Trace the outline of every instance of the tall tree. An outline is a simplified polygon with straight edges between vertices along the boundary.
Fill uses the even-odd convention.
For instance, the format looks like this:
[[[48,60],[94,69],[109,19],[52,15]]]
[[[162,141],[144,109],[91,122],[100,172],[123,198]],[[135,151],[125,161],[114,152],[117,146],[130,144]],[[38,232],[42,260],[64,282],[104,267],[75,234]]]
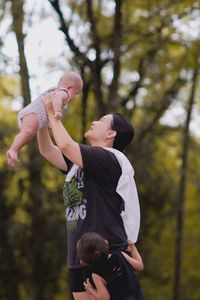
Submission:
[[[30,298],[37,300],[49,300],[54,299],[56,289],[58,288],[58,275],[62,267],[61,256],[57,255],[54,259],[49,260],[49,254],[55,252],[54,248],[55,244],[60,243],[56,239],[60,239],[60,235],[56,231],[58,226],[54,224],[54,228],[52,228],[52,217],[45,208],[45,202],[52,198],[44,189],[42,182],[42,172],[43,160],[38,154],[36,136],[28,145],[28,152],[27,162],[24,158],[28,173],[28,178],[26,179],[29,183],[27,192],[29,201],[26,207],[26,212],[30,215],[31,221],[30,233],[25,247],[27,250],[26,254],[32,267],[30,279],[32,287]],[[24,2],[23,0],[18,1],[12,0],[11,3],[12,3],[13,29],[16,35],[19,54],[20,77],[21,81],[21,91],[23,99],[24,99],[23,106],[26,106],[31,100],[31,96],[29,82],[29,74],[24,50],[25,48],[25,36],[23,32],[24,16],[24,12],[23,8]],[[51,244],[51,240],[55,235],[55,242]],[[22,189],[25,188],[22,180]],[[30,250],[28,244],[32,245]]]
[[[1,196],[0,201],[0,243],[1,247],[0,256],[0,298],[6,300],[20,299],[19,293],[20,273],[19,266],[17,265],[15,251],[15,243],[8,232],[11,230],[11,224],[9,223],[14,213],[16,208],[13,204],[8,206],[7,202],[9,202],[9,197],[6,192],[6,186],[8,181],[10,181],[11,174],[8,173],[6,168],[1,168],[0,173],[1,178],[0,185]],[[0,138],[2,138],[2,135],[0,135]]]
[[[195,92],[198,80],[199,67],[196,67],[193,72],[192,81],[191,91],[190,96],[188,100],[187,107],[186,112],[187,110],[187,115],[183,135],[183,142],[181,159],[182,163],[181,162],[180,176],[179,193],[177,201],[177,219],[176,242],[175,268],[174,292],[173,297],[174,300],[182,300],[182,288],[181,284],[182,280],[182,275],[183,255],[184,247],[183,243],[184,237],[184,227],[185,205],[185,196],[186,186],[187,180],[186,180],[188,165],[188,161],[189,139],[189,127],[191,120],[192,109],[194,105],[195,99]]]

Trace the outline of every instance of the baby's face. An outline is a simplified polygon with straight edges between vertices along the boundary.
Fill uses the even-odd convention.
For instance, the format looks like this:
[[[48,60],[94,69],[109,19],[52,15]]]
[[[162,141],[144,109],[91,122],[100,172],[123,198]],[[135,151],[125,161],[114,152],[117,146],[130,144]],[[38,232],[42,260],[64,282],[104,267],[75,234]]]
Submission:
[[[76,86],[72,86],[68,88],[70,92],[71,96],[71,100],[73,100],[80,92],[80,91]]]
[[[61,88],[68,89],[70,93],[71,97],[70,101],[71,100],[72,100],[81,92],[83,87],[83,83],[82,79],[79,74],[78,74],[74,72],[68,72],[70,73],[65,73],[60,79],[58,83],[58,88]]]
[[[69,91],[69,92],[71,96],[70,101],[72,100],[81,92],[80,87],[79,87],[75,85],[69,85],[65,84],[67,85],[62,85],[58,88],[63,88]]]

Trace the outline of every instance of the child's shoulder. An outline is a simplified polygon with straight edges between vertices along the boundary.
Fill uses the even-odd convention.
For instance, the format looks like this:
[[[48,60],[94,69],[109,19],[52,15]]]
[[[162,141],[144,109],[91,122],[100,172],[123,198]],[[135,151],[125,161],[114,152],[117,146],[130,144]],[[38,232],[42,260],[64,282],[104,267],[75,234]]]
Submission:
[[[56,90],[58,88],[54,87],[51,87],[41,93],[35,100],[41,99],[50,92],[52,92]]]
[[[58,90],[57,89],[57,88],[58,87],[55,86],[51,87],[44,91],[43,94],[48,93],[54,91]]]

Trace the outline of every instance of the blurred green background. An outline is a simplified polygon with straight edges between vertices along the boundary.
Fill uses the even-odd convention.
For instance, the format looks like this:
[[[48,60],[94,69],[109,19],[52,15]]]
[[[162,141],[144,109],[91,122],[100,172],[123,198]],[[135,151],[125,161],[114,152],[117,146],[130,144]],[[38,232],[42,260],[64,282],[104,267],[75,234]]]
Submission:
[[[44,90],[57,83],[59,77],[64,71],[74,69],[82,74],[84,81],[83,93],[68,108],[63,119],[64,124],[74,139],[85,144],[83,135],[91,121],[110,111],[119,111],[133,123],[135,130],[135,139],[128,149],[128,156],[134,168],[141,208],[141,228],[137,246],[144,260],[145,270],[138,274],[144,292],[148,300],[200,300],[200,261],[199,257],[200,233],[200,136],[199,131],[200,87],[199,83],[200,51],[200,2],[190,0],[175,1],[169,0],[69,0],[61,1],[17,0],[7,1],[0,1],[0,300],[59,300],[70,299],[67,282],[66,253],[67,249],[64,206],[62,200],[63,174],[51,166],[39,154],[36,138],[21,150],[20,163],[13,168],[7,168],[5,153],[18,130],[16,118],[18,110],[26,105]]]

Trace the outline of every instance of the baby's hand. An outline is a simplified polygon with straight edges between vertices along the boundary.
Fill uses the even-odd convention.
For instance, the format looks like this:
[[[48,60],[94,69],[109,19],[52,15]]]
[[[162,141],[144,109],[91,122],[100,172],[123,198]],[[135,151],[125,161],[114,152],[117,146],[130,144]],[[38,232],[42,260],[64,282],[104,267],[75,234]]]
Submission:
[[[62,116],[62,112],[60,111],[55,111],[54,116],[56,119],[56,120],[60,120]]]
[[[54,92],[50,92],[46,94],[45,95],[43,100],[45,107],[46,111],[48,115],[48,116],[53,115],[54,115],[55,112],[54,111],[52,103],[53,93]]]
[[[62,88],[58,88],[60,89],[56,92],[61,92],[63,95],[63,99],[64,97],[66,102],[70,102],[72,97],[71,94],[70,90],[68,89]]]

